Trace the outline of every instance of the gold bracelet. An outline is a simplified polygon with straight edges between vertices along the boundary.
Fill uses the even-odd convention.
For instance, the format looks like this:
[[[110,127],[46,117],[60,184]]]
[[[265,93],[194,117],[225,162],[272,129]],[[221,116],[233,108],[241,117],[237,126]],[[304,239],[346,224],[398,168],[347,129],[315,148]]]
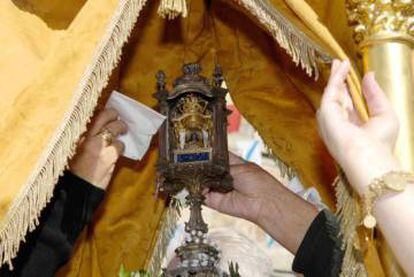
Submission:
[[[404,191],[406,187],[408,182],[414,182],[414,174],[409,172],[397,171],[390,171],[379,178],[375,178],[368,186],[368,190],[363,196],[363,203],[364,213],[363,224],[366,228],[371,229],[376,226],[376,220],[372,213],[373,207],[376,201],[387,192],[400,192]]]

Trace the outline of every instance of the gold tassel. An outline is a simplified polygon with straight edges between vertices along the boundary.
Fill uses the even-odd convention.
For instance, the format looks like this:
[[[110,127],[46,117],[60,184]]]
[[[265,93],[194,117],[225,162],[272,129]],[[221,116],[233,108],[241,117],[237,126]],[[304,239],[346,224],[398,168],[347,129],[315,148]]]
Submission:
[[[361,221],[361,213],[359,207],[357,198],[355,194],[352,190],[344,174],[341,171],[341,173],[334,182],[337,200],[337,215],[341,224],[341,234],[343,237],[343,248],[345,252],[341,273],[341,277],[353,276],[358,277],[365,277],[368,275],[364,264],[363,257],[360,251],[360,241],[356,230]]]
[[[301,31],[286,18],[282,13],[277,10],[269,0],[232,0],[239,6],[243,7],[248,13],[248,15],[253,17],[274,39],[282,49],[286,50],[287,54],[291,57],[294,63],[304,69],[308,76],[314,76],[315,80],[319,78],[319,73],[318,62],[329,62],[333,59],[327,52],[309,38],[306,34]]]
[[[180,13],[183,18],[187,17],[188,12],[187,7],[186,0],[161,0],[161,2],[158,9],[158,13],[161,17],[166,18],[170,20],[174,19],[180,15]]]
[[[160,221],[161,225],[157,232],[156,236],[155,244],[153,248],[153,252],[146,263],[146,268],[149,276],[159,276],[162,270],[161,266],[164,258],[165,258],[167,249],[170,242],[174,235],[176,229],[178,225],[178,221],[180,216],[176,208],[171,207],[167,207]]]

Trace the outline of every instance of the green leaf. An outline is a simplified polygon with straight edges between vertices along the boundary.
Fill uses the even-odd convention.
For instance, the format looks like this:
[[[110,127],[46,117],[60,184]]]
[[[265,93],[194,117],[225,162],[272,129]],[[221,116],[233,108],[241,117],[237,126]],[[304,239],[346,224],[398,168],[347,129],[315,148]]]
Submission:
[[[151,277],[149,273],[145,270],[140,270],[137,272],[138,276],[139,277]]]
[[[239,267],[238,263],[236,263],[230,262],[229,267],[229,269],[230,277],[241,277],[241,275],[239,273]]]
[[[131,273],[126,271],[124,266],[122,263],[120,269],[119,273],[119,277],[131,277]]]

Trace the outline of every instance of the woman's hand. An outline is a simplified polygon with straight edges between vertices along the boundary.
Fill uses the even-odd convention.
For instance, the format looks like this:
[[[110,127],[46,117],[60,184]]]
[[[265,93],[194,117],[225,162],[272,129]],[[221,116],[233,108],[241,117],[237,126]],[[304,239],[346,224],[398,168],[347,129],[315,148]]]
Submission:
[[[118,112],[113,109],[106,109],[97,115],[92,124],[90,129],[81,140],[77,150],[77,154],[73,158],[70,163],[70,169],[72,173],[100,188],[106,189],[112,177],[116,162],[124,150],[124,146],[121,141],[115,140],[117,136],[128,131],[125,123],[118,119]],[[108,145],[102,134],[104,130],[109,131],[114,137],[113,141]]]
[[[352,102],[345,82],[350,66],[348,61],[341,62],[334,59],[331,71],[331,75],[323,95],[320,108],[317,114],[317,118],[320,134],[331,154],[341,166],[351,184],[357,191],[361,195],[372,180],[392,170],[399,170],[399,165],[393,154],[393,149],[397,140],[399,126],[397,118],[386,96],[376,81],[373,73],[369,73],[364,76],[362,83],[362,88],[370,114],[370,119],[366,122],[362,122]]]

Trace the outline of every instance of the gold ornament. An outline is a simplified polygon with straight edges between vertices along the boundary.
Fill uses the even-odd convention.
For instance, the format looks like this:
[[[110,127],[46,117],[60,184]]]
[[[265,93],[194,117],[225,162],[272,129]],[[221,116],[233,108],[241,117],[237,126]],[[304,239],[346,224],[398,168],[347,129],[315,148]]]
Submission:
[[[368,192],[363,196],[363,200],[365,215],[363,220],[363,224],[366,228],[371,229],[376,226],[376,220],[372,213],[373,208],[375,201],[388,192],[403,192],[406,187],[408,182],[414,181],[414,174],[407,172],[394,171],[390,171],[384,175],[380,178],[376,178],[369,184],[368,188]]]
[[[347,0],[346,3],[349,24],[353,27],[355,40],[358,44],[369,41],[373,39],[378,39],[382,40],[392,38],[402,40],[408,40],[413,41],[414,33],[414,0]]]
[[[107,146],[111,145],[113,143],[115,136],[112,132],[105,128],[99,134],[102,138],[104,142],[104,145]]]

